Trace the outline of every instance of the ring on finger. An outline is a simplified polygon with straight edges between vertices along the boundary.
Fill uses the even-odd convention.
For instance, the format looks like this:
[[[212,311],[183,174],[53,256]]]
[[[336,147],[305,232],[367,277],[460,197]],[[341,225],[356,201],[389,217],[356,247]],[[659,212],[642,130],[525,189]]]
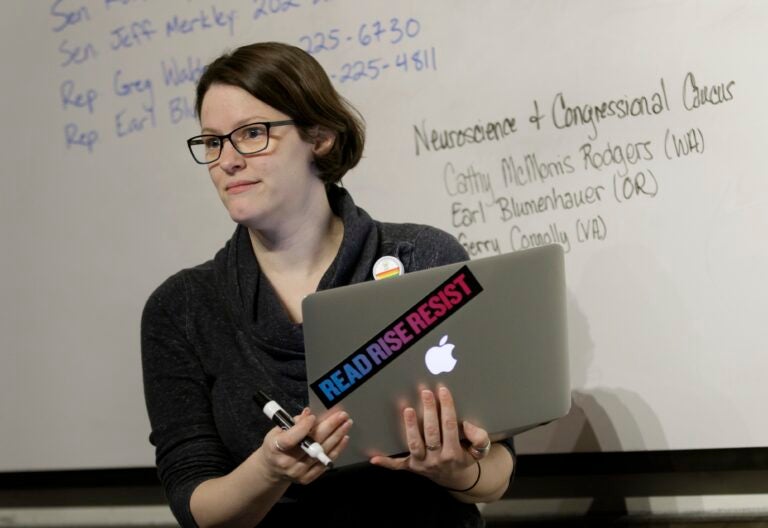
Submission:
[[[424,450],[421,446],[409,446],[409,450],[410,456],[418,459],[422,459],[424,458],[426,454]]]
[[[487,442],[484,446],[479,448],[472,445],[469,450],[472,457],[478,459],[484,458],[489,452],[491,447],[491,442],[489,438]]]
[[[278,440],[276,439],[274,443],[274,446],[276,450],[280,452],[284,452],[284,448],[280,445]]]
[[[436,451],[440,449],[441,447],[441,443],[438,442],[438,443],[432,445],[428,444],[425,445],[426,449],[429,451]]]

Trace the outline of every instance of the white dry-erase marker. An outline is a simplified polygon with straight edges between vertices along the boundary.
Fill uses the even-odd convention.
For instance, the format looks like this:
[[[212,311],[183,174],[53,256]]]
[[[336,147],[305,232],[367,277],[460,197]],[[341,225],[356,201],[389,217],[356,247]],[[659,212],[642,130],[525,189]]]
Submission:
[[[254,396],[254,400],[260,406],[267,417],[284,430],[291,428],[295,423],[291,417],[277,402],[273,400],[262,391],[258,391]],[[307,436],[300,443],[301,449],[311,457],[316,459],[322,463],[326,468],[332,468],[333,464],[331,460],[324,451],[322,447],[318,442]]]

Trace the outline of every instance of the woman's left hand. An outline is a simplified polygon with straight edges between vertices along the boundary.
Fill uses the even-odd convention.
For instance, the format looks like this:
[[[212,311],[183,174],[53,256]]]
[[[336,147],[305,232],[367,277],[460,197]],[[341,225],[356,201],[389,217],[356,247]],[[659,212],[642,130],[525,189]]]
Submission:
[[[470,445],[467,449],[461,444],[455,408],[451,394],[446,387],[440,386],[437,392],[438,400],[431,390],[422,390],[421,395],[423,410],[423,427],[420,427],[415,409],[408,407],[403,412],[409,455],[401,458],[375,456],[369,461],[375,465],[397,470],[405,469],[425,476],[442,486],[455,490],[461,490],[471,487],[478,476],[476,461],[486,456],[490,448],[490,439],[488,433],[483,429],[465,421],[462,425],[464,436]]]

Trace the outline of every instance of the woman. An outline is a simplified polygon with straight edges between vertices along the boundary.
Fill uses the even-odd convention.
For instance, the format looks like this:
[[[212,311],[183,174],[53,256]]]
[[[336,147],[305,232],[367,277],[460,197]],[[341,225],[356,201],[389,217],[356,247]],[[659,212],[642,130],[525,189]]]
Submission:
[[[512,451],[502,444],[491,445],[486,431],[469,423],[457,424],[449,390],[421,391],[422,427],[413,407],[403,411],[410,455],[402,458],[374,457],[366,466],[329,471],[296,446],[309,433],[332,459],[338,457],[354,432],[352,421],[343,411],[317,417],[308,411],[303,351],[301,300],[311,292],[371,279],[372,264],[382,255],[394,255],[411,271],[467,259],[464,250],[451,236],[428,226],[378,223],[370,218],[337,183],[360,159],[365,139],[361,119],[336,92],[321,66],[303,50],[283,44],[263,43],[243,47],[212,62],[198,83],[196,107],[202,134],[187,141],[195,161],[206,165],[219,196],[237,227],[232,237],[211,261],[173,275],[150,296],[142,317],[142,351],[145,393],[159,473],[173,511],[182,526],[248,526],[308,522],[336,526],[367,526],[400,523],[434,526],[482,526],[475,503],[496,500],[506,491],[513,466]],[[251,399],[258,389],[270,394],[295,416],[296,425],[285,431],[273,426]],[[461,431],[470,445],[458,442]]]

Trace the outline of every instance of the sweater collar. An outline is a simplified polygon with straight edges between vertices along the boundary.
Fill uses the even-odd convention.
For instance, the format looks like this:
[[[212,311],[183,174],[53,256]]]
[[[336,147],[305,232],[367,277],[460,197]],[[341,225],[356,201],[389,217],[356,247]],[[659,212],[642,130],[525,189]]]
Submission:
[[[267,278],[262,274],[254,253],[247,228],[238,224],[231,239],[215,259],[220,275],[227,278],[224,291],[228,292],[228,303],[233,309],[240,324],[248,325],[261,340],[268,341],[279,348],[292,350],[303,349],[301,326],[292,323]],[[379,237],[373,220],[364,210],[356,206],[349,193],[344,189],[334,185],[327,187],[327,195],[332,211],[343,220],[344,230],[342,241],[337,255],[319,282],[318,290],[329,289],[370,279],[379,244]]]

